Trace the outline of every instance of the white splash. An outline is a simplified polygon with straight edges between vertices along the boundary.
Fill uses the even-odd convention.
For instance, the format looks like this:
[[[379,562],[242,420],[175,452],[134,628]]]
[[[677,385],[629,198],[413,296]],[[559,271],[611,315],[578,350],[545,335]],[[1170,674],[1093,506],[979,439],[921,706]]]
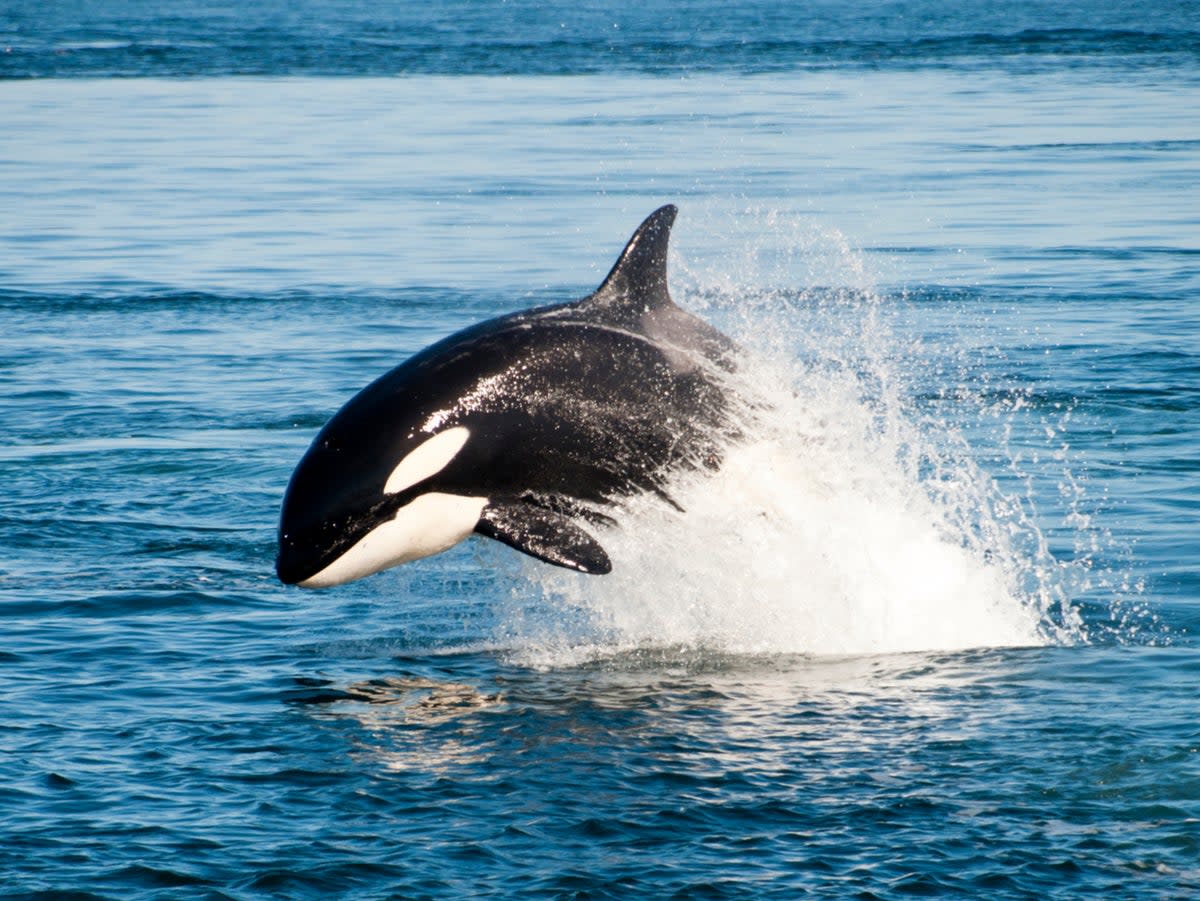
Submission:
[[[516,655],[536,665],[563,665],[636,648],[677,646],[735,653],[849,655],[1036,645],[1078,637],[1078,620],[1053,582],[1053,565],[1029,556],[1028,546],[1045,547],[1039,532],[974,461],[971,451],[953,428],[923,420],[906,397],[915,359],[884,324],[883,301],[864,288],[861,261],[834,235],[823,252],[847,260],[847,276],[856,288],[805,292],[737,288],[728,282],[695,288],[682,299],[736,337],[748,351],[732,387],[749,401],[743,424],[744,441],[730,449],[718,473],[683,473],[667,488],[684,513],[649,495],[631,500],[619,514],[620,526],[598,534],[614,563],[612,574],[592,579],[530,563],[524,574],[540,587],[548,606],[584,613],[585,630],[576,618],[526,619],[517,628]]]
[[[602,579],[581,580],[555,570],[537,569],[530,572],[551,596],[589,611],[612,643],[626,647],[653,644],[704,646],[737,653],[779,652],[836,655],[1041,644],[1038,616],[1020,597],[1005,558],[969,542],[906,469],[870,432],[865,409],[830,390],[806,401],[790,396],[772,431],[730,451],[719,474],[682,476],[671,488],[683,514],[649,496],[631,502],[621,516],[622,526],[600,536],[614,562],[613,572]]]

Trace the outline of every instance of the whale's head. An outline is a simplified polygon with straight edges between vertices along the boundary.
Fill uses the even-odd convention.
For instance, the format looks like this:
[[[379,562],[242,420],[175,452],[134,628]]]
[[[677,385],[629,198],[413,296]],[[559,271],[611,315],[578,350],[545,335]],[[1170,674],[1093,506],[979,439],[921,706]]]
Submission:
[[[471,441],[470,429],[458,425],[434,432],[383,427],[377,421],[364,431],[357,416],[339,414],[322,430],[294,472],[283,501],[278,537],[277,574],[282,582],[312,588],[336,586],[405,562],[442,552],[462,540],[474,531],[488,498],[448,492],[438,478]]]

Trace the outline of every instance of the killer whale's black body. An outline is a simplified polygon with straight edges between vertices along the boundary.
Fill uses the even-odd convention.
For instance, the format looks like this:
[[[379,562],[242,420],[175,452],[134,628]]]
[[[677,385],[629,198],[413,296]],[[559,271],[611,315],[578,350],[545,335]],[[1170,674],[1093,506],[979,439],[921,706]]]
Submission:
[[[279,531],[278,575],[282,581],[318,587],[343,582],[447,547],[472,530],[544,560],[593,574],[612,568],[604,549],[579,523],[607,520],[607,503],[635,492],[661,492],[666,475],[679,466],[716,465],[728,406],[720,376],[730,365],[731,342],[717,330],[676,306],[669,295],[666,274],[667,247],[677,208],[666,205],[649,216],[637,230],[599,289],[582,300],[515,313],[472,326],[428,347],[363,389],[326,424],[298,465],[284,498]]]

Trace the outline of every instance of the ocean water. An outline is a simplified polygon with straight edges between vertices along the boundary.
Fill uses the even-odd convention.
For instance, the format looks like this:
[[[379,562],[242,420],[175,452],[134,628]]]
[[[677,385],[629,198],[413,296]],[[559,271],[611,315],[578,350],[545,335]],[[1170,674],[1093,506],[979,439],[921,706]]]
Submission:
[[[0,11],[0,549],[0,898],[145,899],[742,898],[1191,898],[1200,894],[1200,11],[1196,2],[888,3],[386,4],[309,0],[303,3],[8,3]],[[733,335],[745,350],[737,379],[757,407],[720,471],[671,485],[685,513],[641,498],[602,536],[616,569],[601,579],[551,569],[482,539],[350,585],[317,593],[279,586],[273,572],[276,518],[289,474],[318,429],[357,389],[437,338],[492,315],[590,292],[644,215],[666,201],[680,206],[669,270],[676,300]]]

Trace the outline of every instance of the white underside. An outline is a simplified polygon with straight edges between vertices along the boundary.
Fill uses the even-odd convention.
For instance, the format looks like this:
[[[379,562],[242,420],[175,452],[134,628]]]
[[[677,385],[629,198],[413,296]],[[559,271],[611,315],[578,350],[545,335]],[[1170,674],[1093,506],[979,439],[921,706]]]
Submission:
[[[393,519],[379,525],[323,570],[299,584],[306,588],[321,588],[339,585],[383,570],[396,565],[429,556],[446,550],[472,534],[488,499],[433,492],[422,495],[400,509]]]

